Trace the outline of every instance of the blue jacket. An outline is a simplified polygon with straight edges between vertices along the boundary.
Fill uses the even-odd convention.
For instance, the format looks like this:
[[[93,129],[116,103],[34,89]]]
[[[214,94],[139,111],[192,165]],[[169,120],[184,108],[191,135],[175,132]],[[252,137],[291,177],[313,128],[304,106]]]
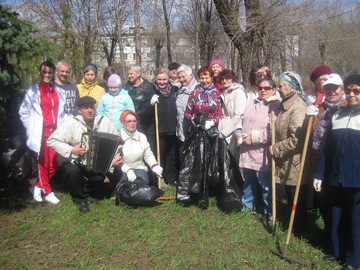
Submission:
[[[126,110],[130,110],[134,111],[134,105],[132,100],[128,93],[128,91],[122,88],[119,93],[114,96],[108,93],[102,96],[98,105],[96,113],[98,115],[106,116],[111,119],[118,132],[122,129],[122,125],[119,119],[122,112]]]
[[[319,165],[317,170],[316,177],[318,179],[328,181],[332,185],[338,187],[343,187],[360,188],[360,106],[353,110],[348,106],[336,112],[333,116],[331,130],[328,134],[322,147]]]

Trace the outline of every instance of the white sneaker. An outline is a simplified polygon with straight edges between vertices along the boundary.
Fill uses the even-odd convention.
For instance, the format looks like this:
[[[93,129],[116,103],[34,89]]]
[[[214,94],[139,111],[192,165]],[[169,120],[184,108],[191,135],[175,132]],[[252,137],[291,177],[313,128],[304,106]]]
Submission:
[[[52,191],[51,193],[47,194],[49,195],[46,195],[44,199],[48,202],[55,205],[59,203],[60,201],[55,195]]]
[[[42,194],[42,189],[34,185],[29,188],[31,193],[32,193],[34,200],[38,202],[42,202],[43,201]]]

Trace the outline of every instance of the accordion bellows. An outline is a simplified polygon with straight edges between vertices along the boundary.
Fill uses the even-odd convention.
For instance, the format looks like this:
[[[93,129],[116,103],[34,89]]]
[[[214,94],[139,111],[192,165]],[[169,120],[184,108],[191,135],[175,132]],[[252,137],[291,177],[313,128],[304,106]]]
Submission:
[[[81,141],[81,146],[87,148],[87,152],[82,160],[80,160],[80,164],[85,165],[86,169],[93,172],[106,174],[110,168],[115,155],[119,154],[122,155],[121,150],[124,143],[118,135],[108,133],[100,132],[86,132],[88,133],[83,133]]]

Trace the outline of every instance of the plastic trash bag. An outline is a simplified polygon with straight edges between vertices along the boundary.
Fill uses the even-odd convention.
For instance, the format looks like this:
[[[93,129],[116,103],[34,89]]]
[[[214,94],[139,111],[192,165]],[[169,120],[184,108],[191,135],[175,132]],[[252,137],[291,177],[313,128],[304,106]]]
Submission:
[[[164,194],[164,191],[155,186],[149,186],[140,178],[138,178],[132,182],[128,181],[120,181],[116,187],[115,192],[116,204],[131,206],[149,206],[154,204],[155,200]]]
[[[240,173],[237,173],[238,167],[234,159],[229,152],[225,140],[219,137],[218,129],[215,126],[206,131],[201,128],[195,128],[185,142],[183,148],[182,159],[179,175],[179,180],[177,186],[176,199],[179,204],[188,205],[194,204],[201,208],[206,209],[208,206],[209,194],[215,194],[219,208],[226,212],[235,211],[240,211],[242,208],[240,187],[241,179]]]

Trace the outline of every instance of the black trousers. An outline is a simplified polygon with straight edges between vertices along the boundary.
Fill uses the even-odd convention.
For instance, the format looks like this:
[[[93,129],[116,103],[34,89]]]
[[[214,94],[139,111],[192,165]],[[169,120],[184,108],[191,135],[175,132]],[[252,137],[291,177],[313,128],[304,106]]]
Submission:
[[[164,179],[167,184],[173,184],[177,181],[178,177],[177,159],[176,152],[176,135],[159,134],[160,146],[160,161],[158,160],[163,168],[164,169],[163,176]],[[152,135],[148,135],[148,139],[151,149],[157,159],[156,137]]]
[[[298,199],[296,209],[294,220],[293,230],[294,234],[301,234],[305,232],[306,231],[307,221],[307,196],[308,184],[301,184],[300,187]],[[288,208],[290,215],[293,206],[293,202],[296,188],[296,186],[293,186],[285,185],[285,190],[288,203]]]
[[[106,189],[104,181],[105,177],[104,175],[88,171],[83,166],[67,162],[62,164],[60,168],[61,172],[61,177],[63,181],[66,185],[75,203],[86,202],[88,197],[91,196],[97,198],[104,196]]]

